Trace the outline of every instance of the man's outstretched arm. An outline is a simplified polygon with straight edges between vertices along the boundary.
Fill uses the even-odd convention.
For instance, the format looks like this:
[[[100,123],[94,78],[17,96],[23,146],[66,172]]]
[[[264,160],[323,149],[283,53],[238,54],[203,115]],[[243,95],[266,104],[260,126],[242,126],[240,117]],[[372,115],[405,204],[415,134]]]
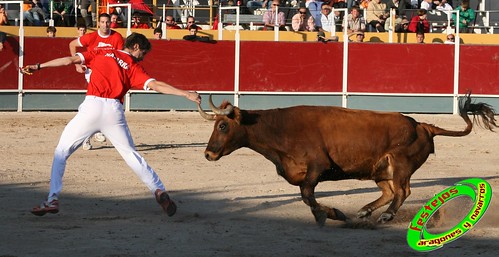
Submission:
[[[70,57],[66,57],[54,59],[44,63],[40,63],[32,65],[27,65],[21,69],[21,72],[25,74],[30,75],[34,72],[39,70],[43,68],[51,68],[56,67],[67,66],[73,64],[81,64],[81,60],[79,56],[72,56]]]

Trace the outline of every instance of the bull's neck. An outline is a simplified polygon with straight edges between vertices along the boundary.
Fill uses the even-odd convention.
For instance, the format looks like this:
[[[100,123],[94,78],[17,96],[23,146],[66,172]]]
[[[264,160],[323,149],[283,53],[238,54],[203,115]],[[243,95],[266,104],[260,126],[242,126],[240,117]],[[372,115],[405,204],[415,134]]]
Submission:
[[[248,141],[246,147],[247,147],[261,154],[270,160],[275,163],[279,161],[279,152],[281,152],[281,146],[282,142],[278,132],[280,131],[279,126],[275,126],[274,120],[272,115],[268,115],[270,111],[253,111],[247,114],[252,117],[251,122],[245,124],[247,136]]]

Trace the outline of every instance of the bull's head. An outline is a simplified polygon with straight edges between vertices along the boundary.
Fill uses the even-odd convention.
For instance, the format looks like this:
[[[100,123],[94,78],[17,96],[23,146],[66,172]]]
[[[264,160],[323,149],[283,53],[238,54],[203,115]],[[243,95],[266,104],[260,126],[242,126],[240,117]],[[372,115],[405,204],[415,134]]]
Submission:
[[[210,94],[209,103],[210,107],[215,114],[209,114],[203,111],[199,104],[198,106],[198,110],[202,117],[206,119],[215,121],[214,128],[205,151],[206,160],[215,161],[237,149],[243,146],[246,142],[244,129],[242,128],[240,123],[241,119],[241,113],[239,108],[233,106],[230,102],[224,101],[218,109],[213,103],[211,95]]]

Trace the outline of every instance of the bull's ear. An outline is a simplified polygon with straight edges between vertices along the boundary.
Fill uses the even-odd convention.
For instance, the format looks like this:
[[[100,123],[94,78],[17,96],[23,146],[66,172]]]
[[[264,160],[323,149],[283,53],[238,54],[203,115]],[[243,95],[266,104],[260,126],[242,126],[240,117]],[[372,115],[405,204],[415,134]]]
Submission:
[[[233,114],[233,117],[232,117],[235,122],[239,125],[241,124],[242,116],[240,109],[238,107],[234,107],[232,114],[231,112],[231,117]]]

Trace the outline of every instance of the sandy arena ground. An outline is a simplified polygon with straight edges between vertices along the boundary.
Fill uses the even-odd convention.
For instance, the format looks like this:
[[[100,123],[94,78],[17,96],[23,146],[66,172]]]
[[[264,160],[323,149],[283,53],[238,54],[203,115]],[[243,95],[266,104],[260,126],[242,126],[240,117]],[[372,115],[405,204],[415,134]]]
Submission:
[[[299,189],[278,176],[273,165],[263,157],[248,149],[241,149],[217,162],[208,162],[202,155],[214,124],[191,112],[127,113],[128,121],[138,149],[163,180],[178,205],[177,215],[168,218],[153,199],[151,194],[127,166],[109,142],[103,143],[93,142],[95,149],[90,151],[77,150],[68,162],[61,201],[61,210],[58,214],[35,217],[28,211],[43,200],[47,195],[52,155],[63,127],[76,113],[43,112],[31,112],[23,113],[0,113],[1,134],[0,199],[3,206],[0,216],[0,256],[100,256],[104,257],[159,256],[414,256],[499,256],[499,153],[498,134],[476,127],[470,135],[462,138],[436,137],[436,151],[412,178],[412,194],[401,208],[394,221],[372,229],[348,228],[341,222],[328,220],[325,227],[319,228],[315,223],[309,208],[301,201]],[[461,238],[434,252],[420,253],[413,251],[406,243],[407,225],[422,205],[435,194],[463,179],[472,177],[485,178],[492,186],[494,193],[491,206],[477,226]],[[377,198],[380,194],[373,181],[348,180],[322,183],[316,189],[319,202],[338,208],[352,218],[362,206]],[[435,233],[451,227],[469,210],[469,202],[450,202],[443,215],[443,222],[435,227]],[[418,120],[435,124],[448,129],[462,129],[465,125],[460,117],[449,115],[411,115]],[[376,211],[371,219],[376,219],[382,211]]]

